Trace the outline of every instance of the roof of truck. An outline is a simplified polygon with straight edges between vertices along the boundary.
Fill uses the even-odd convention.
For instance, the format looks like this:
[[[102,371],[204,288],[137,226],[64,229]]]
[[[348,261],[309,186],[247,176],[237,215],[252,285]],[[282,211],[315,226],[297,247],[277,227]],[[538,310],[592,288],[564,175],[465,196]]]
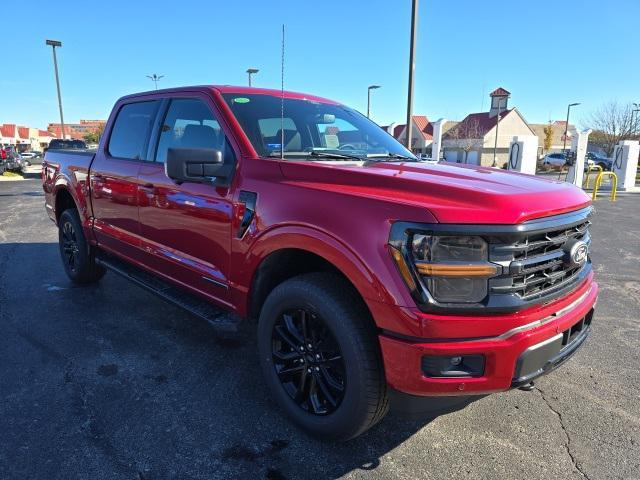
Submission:
[[[283,96],[288,99],[298,99],[309,100],[317,102],[333,104],[339,104],[339,102],[313,95],[285,90],[250,87],[243,86],[221,85],[199,85],[195,86],[189,86],[156,90],[136,93],[122,97],[124,98],[135,97],[144,95],[148,95],[195,91],[215,90],[222,94],[239,94],[243,95],[256,94],[266,95],[279,97]]]

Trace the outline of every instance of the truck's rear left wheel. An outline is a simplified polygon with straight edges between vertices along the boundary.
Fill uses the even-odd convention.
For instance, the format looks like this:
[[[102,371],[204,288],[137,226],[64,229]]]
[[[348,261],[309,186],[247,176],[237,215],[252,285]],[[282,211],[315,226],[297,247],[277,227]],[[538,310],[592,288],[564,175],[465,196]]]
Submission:
[[[66,274],[73,282],[81,284],[93,283],[101,279],[105,272],[104,268],[96,263],[93,251],[85,238],[77,209],[67,209],[62,213],[58,222],[59,230],[59,248]]]
[[[383,367],[376,331],[364,307],[355,296],[351,286],[338,276],[325,273],[312,273],[290,279],[275,288],[268,297],[261,311],[258,329],[258,343],[261,363],[267,384],[276,400],[290,418],[305,431],[317,437],[330,440],[347,440],[358,436],[383,418],[389,407]]]

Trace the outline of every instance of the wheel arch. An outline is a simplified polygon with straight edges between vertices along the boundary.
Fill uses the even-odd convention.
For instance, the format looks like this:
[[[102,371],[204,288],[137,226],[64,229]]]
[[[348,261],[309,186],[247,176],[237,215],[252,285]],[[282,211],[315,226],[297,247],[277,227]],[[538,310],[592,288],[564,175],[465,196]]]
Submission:
[[[60,185],[56,190],[54,198],[54,211],[56,223],[57,225],[59,223],[60,217],[64,211],[70,208],[78,209],[78,205],[76,200],[68,188],[64,185]]]
[[[369,302],[382,300],[385,296],[384,288],[353,251],[339,241],[325,233],[306,227],[289,227],[263,236],[247,254],[247,258],[257,258],[250,270],[246,303],[247,314],[252,318],[257,318],[268,294],[278,285],[295,276],[316,271],[327,271],[342,277],[359,297],[369,313],[373,317]]]

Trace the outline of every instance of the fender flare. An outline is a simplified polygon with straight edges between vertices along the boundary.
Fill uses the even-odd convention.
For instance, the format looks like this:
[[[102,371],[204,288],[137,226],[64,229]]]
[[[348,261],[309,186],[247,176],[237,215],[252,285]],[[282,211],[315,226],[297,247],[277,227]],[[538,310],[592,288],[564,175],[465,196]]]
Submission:
[[[247,299],[250,299],[250,288],[261,264],[268,256],[277,251],[287,249],[296,249],[306,251],[316,255],[330,263],[348,279],[356,289],[367,304],[372,301],[388,303],[392,299],[384,286],[360,258],[355,251],[343,242],[324,231],[304,225],[287,225],[273,228],[263,233],[255,239],[245,255],[246,261],[244,270],[248,273],[245,278],[247,289]]]
[[[56,179],[51,192],[51,197],[53,202],[54,212],[56,219],[62,212],[55,211],[58,196],[61,190],[65,191],[70,195],[76,206],[83,226],[85,236],[91,244],[93,240],[93,233],[91,227],[91,218],[88,210],[86,194],[86,189],[79,182],[73,183],[66,175],[61,173]]]

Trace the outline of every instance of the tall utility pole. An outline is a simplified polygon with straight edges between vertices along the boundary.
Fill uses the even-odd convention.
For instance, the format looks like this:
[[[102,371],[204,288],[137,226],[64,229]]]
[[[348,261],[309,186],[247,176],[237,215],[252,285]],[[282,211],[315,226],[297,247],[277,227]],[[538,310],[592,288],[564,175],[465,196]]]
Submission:
[[[632,135],[635,135],[637,131],[637,126],[638,118],[636,114],[634,123],[634,115],[635,114],[640,111],[640,103],[633,103],[634,108],[631,113],[631,123]]]
[[[56,47],[61,47],[62,45],[61,41],[50,40],[46,40],[46,45],[52,46],[54,66],[55,75],[59,108],[61,127],[62,139],[65,139],[65,128],[63,115],[63,111],[60,86],[58,70],[56,52]]]
[[[252,75],[258,73],[259,71],[259,69],[253,68],[249,68],[245,71],[248,75],[248,86],[251,87],[252,85]]]
[[[408,88],[407,111],[406,129],[405,127],[406,137],[405,142],[407,149],[411,150],[412,130],[412,113],[413,91],[413,81],[415,62],[414,60],[415,56],[415,45],[417,30],[418,4],[418,0],[412,0],[412,10],[411,27],[410,48],[409,69]]]
[[[371,90],[377,89],[381,87],[378,85],[370,85],[368,88],[367,109],[367,118],[370,118],[370,112],[371,94]]]
[[[154,82],[155,86],[155,89],[158,90],[158,81],[164,77],[164,75],[158,75],[154,73],[155,74],[150,75],[146,75],[146,77],[150,79]]]
[[[576,106],[581,104],[579,103],[572,103],[568,105],[567,112],[565,128],[563,144],[563,153],[567,152],[566,151],[566,145],[568,130],[570,111],[571,107]]]

